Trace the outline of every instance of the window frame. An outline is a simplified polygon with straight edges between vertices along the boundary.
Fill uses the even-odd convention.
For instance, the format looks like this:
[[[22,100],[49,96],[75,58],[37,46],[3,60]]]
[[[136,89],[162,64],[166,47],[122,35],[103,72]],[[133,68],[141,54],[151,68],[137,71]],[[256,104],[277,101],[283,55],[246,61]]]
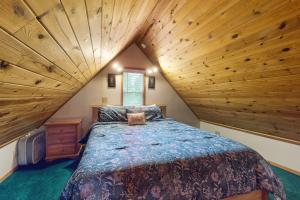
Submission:
[[[124,106],[124,101],[123,103],[124,96],[123,98],[124,92],[123,84],[124,78],[124,74],[125,72],[132,73],[139,73],[144,75],[143,77],[144,81],[143,96],[143,105],[147,104],[146,103],[146,73],[144,69],[135,68],[129,67],[127,67],[127,69],[126,67],[122,73],[121,78],[121,105]]]

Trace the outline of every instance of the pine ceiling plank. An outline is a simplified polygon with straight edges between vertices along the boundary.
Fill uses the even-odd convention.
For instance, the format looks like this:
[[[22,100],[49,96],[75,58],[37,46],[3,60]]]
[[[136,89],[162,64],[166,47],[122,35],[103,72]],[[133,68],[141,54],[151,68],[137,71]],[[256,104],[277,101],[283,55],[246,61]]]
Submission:
[[[26,132],[38,127],[50,116],[62,105],[62,103],[66,101],[69,97],[60,97],[56,99],[56,104],[52,103],[53,106],[50,108],[42,105],[34,107],[34,109],[40,109],[43,111],[39,112],[27,112],[29,113],[23,112],[25,111],[18,113],[21,114],[15,117],[11,120],[3,123],[1,123],[0,128],[1,132],[0,137],[0,143],[2,144],[26,133]],[[48,100],[49,103],[52,100]],[[18,114],[17,110],[13,110],[16,111]],[[5,112],[1,112],[4,113],[5,115]]]
[[[84,75],[88,80],[92,75],[78,43],[72,28],[62,5],[59,0],[51,0],[47,1],[47,3],[39,1],[33,0],[26,0],[28,5],[36,14],[39,21],[55,39],[70,57],[74,63]]]
[[[102,68],[101,63],[101,48],[102,44],[101,37],[102,17],[102,11],[103,13],[102,6],[102,0],[86,0],[87,13],[89,22],[90,33],[93,46],[93,50],[95,59],[96,69],[97,72]]]
[[[17,137],[15,136],[25,135],[23,134],[27,132],[25,130],[29,131],[42,124],[40,123],[43,122],[56,110],[54,109],[52,109],[45,112],[40,113],[32,115],[21,117],[13,121],[3,124],[0,125],[0,130],[2,130],[0,136],[0,143],[2,140],[2,142],[6,140],[7,137],[13,137],[11,136]],[[31,126],[32,123],[35,126]]]
[[[162,13],[166,7],[173,1],[161,0],[159,1],[157,1],[157,3],[150,14],[149,15],[146,20],[143,26],[139,32],[138,37],[136,42],[140,44],[145,37],[149,33],[159,17],[160,17],[160,13]]]
[[[152,40],[147,38],[150,33],[148,33],[142,42],[148,46],[152,46],[153,48],[144,49],[146,50],[148,55],[152,55],[154,59],[156,54],[162,56],[163,53],[160,52],[166,49],[167,51],[171,50],[174,44],[178,44],[178,42],[184,42],[192,41],[187,37],[183,34],[190,34],[194,33],[201,27],[205,27],[204,30],[206,30],[205,26],[208,22],[217,17],[227,9],[235,4],[238,1],[203,1],[204,6],[201,4],[194,9],[198,12],[191,12],[190,15],[186,16],[186,19],[182,20],[178,22],[173,20],[172,23],[177,24],[171,28],[171,34],[168,35],[168,37],[162,36],[159,38],[166,38],[163,40],[150,41]],[[156,48],[156,52],[154,52],[154,47],[161,43],[159,42],[164,43],[165,46],[159,46],[162,48]],[[159,23],[154,25],[158,26],[161,24]],[[204,16],[208,16],[206,17],[204,21]],[[190,22],[194,22],[191,25]],[[184,44],[179,44],[182,45]]]
[[[22,136],[29,131],[33,130],[35,128],[39,127],[44,123],[47,118],[48,117],[43,117],[45,118],[40,118],[39,120],[35,121],[27,121],[26,127],[24,124],[23,127],[16,129],[10,131],[9,133],[3,132],[3,134],[0,134],[0,142],[1,146],[0,147],[4,146],[10,141],[12,141]]]
[[[283,126],[281,128],[286,132],[284,133],[289,133],[291,137],[297,137],[297,135],[295,131],[292,130],[296,127],[299,127],[299,124],[295,124],[296,119],[298,118],[288,118],[281,116],[282,117],[267,115],[269,114],[257,113],[238,112],[234,110],[232,110],[228,111],[218,107],[210,108],[192,106],[194,107],[196,112],[201,112],[205,113],[209,116],[214,116],[217,112],[216,118],[219,118],[220,116],[225,117],[229,117],[233,118],[228,120],[235,123],[238,123],[242,121],[251,120],[255,120],[255,123],[260,126],[258,127],[263,130],[265,130],[261,132],[268,132],[272,135],[276,133],[280,134],[279,126]],[[248,126],[252,126],[254,125],[248,124],[246,125]],[[203,115],[202,118],[204,119],[206,116]],[[263,127],[262,124],[266,124]],[[278,128],[274,129],[274,126]],[[210,114],[206,113],[210,112]],[[295,138],[291,138],[289,139],[293,139]],[[274,120],[269,120],[272,119]]]
[[[97,69],[95,62],[95,59],[93,49],[93,45],[92,43],[90,31],[89,24],[86,7],[85,2],[85,0],[75,0],[77,1],[69,0],[61,0],[62,4],[70,22],[78,41],[89,67],[92,74],[93,75],[96,73]],[[98,61],[97,64],[99,63]]]
[[[35,17],[32,14],[20,0],[1,0],[0,3],[0,21],[1,27],[5,27],[13,33],[17,31],[19,29],[24,26]]]
[[[172,44],[168,45],[168,49],[160,48],[160,54],[166,55],[166,51],[172,52],[173,48],[170,48],[174,45],[181,43],[180,45],[184,47],[191,44],[193,42],[195,43],[199,39],[204,39],[213,43],[217,39],[211,40],[217,36],[214,36],[215,32],[220,34],[218,29],[222,28],[221,30],[223,34],[228,28],[227,34],[234,34],[234,27],[242,23],[243,20],[233,20],[238,14],[240,18],[245,17],[243,18],[249,17],[249,19],[255,19],[255,16],[253,14],[253,10],[257,6],[255,2],[230,1],[220,1],[218,2],[209,2],[216,4],[216,6],[212,6],[208,4],[205,6],[201,6],[204,13],[200,12],[196,13],[197,12],[193,12],[192,16],[186,16],[191,21],[185,20],[183,21],[174,28],[171,35],[168,40],[160,41],[161,40],[155,42],[169,43],[172,42]],[[249,12],[244,12],[243,8],[249,8]],[[184,30],[187,29],[192,30],[188,32]],[[218,21],[218,23],[214,23],[214,21]],[[233,9],[235,13],[231,12]]]
[[[232,22],[230,17],[225,17],[221,15],[229,8],[237,6],[236,3],[238,1],[221,1],[215,2],[211,1],[207,4],[206,1],[204,6],[199,5],[199,12],[192,12],[192,14],[187,16],[186,19],[179,22],[176,21],[176,24],[180,23],[172,29],[169,37],[167,37],[171,39],[152,41],[154,46],[161,43],[168,44],[168,48],[160,48],[159,54],[164,56],[171,54],[174,50],[172,46],[179,43],[183,48],[188,45],[195,45],[196,39],[194,39],[193,34],[194,32],[196,38],[202,36],[201,38],[205,37],[205,39],[209,39],[211,36],[210,28],[212,28],[207,25],[210,24],[215,29],[215,24],[210,22],[214,20],[220,20],[220,26],[225,28],[226,22]],[[166,37],[165,35],[161,35],[160,38]],[[200,30],[199,31],[196,36],[196,30]],[[247,4],[241,4],[247,7]],[[190,30],[188,34],[186,30]],[[214,4],[217,6],[210,6]]]
[[[110,39],[109,36],[111,28],[113,17],[115,2],[115,0],[102,0],[102,25],[101,29],[102,35],[101,34],[102,49],[101,56],[102,54],[101,64],[104,65],[113,57],[111,50],[108,47]]]
[[[32,20],[32,21],[17,31],[14,35],[20,40],[30,47],[38,52],[49,60],[54,63],[72,76],[79,80],[83,85],[86,81],[86,79],[78,68],[56,42],[49,34],[41,25],[37,20]]]
[[[6,121],[6,122],[0,124],[0,128],[3,132],[1,133],[6,134],[10,134],[7,132],[11,132],[17,129],[24,128],[28,122],[36,120],[40,120],[42,118],[47,117],[47,115],[51,114],[57,109],[57,105],[56,107],[49,109],[45,108],[44,107],[42,112],[38,112],[28,113],[23,113],[16,119],[10,121]],[[39,117],[39,113],[40,113],[40,119]]]
[[[147,36],[145,42],[152,44],[152,42],[160,40],[160,35],[170,35],[170,33],[171,29],[175,27],[176,23],[177,23],[183,19],[187,14],[190,14],[191,8],[195,8],[197,4],[201,3],[201,4],[200,8],[208,6],[203,5],[204,1],[187,1],[173,0],[165,7],[164,11],[160,12],[159,15],[158,19],[151,29],[148,31]],[[213,1],[209,1],[207,2],[216,3]]]
[[[268,137],[279,140],[296,144],[300,145],[297,139],[297,135],[295,135],[293,129],[294,131],[298,127],[290,126],[292,124],[286,123],[274,124],[270,123],[270,119],[268,122],[260,122],[259,120],[255,120],[255,125],[258,127],[254,134],[260,133],[259,135],[264,135],[262,136]],[[222,115],[222,113],[209,111],[201,111],[204,117],[201,119],[203,120],[217,123],[222,124],[224,124],[224,120],[221,119],[224,118],[229,118],[227,122],[226,120],[226,125],[229,126],[234,127],[238,127],[240,123],[241,124],[248,124],[242,129],[246,130],[250,130],[251,131],[252,127],[249,126],[248,123],[249,120],[239,120],[240,116],[236,116],[237,120],[234,120],[234,117],[230,116]],[[285,127],[290,127],[289,129],[283,128]],[[281,119],[275,119],[277,121]],[[274,131],[274,130],[276,126],[276,131]]]
[[[64,98],[68,98],[72,95],[70,94],[61,94],[63,95],[59,95],[44,97],[28,97],[18,98],[14,97],[4,98],[0,98],[1,103],[0,107],[0,111],[4,111],[5,109],[16,108],[19,106],[23,106],[26,104],[34,104],[40,102],[49,102],[56,99],[57,98],[58,100]]]
[[[186,102],[193,106],[198,106],[206,108],[220,108],[223,110],[240,112],[251,113],[255,113],[268,114],[274,116],[281,117],[279,116],[284,116],[288,118],[300,118],[300,113],[296,113],[292,111],[290,111],[300,106],[298,98],[294,98],[282,100],[278,100],[270,98],[271,99],[261,98],[230,98],[230,100],[226,98],[213,98],[203,97],[205,98],[200,98],[186,99]],[[286,102],[286,105],[282,106],[282,102]]]
[[[136,27],[132,26],[131,27],[132,17],[137,17],[136,13],[134,12],[137,6],[138,7],[140,8],[141,3],[140,5],[138,1],[129,1],[123,0],[119,3],[115,4],[114,13],[111,30],[110,33],[109,37],[111,40],[108,47],[106,48],[111,49],[111,55],[114,56],[120,51],[123,47],[128,45],[128,42],[132,41],[132,35],[130,32]]]
[[[113,11],[113,16],[110,25],[111,26],[110,29],[108,37],[109,38],[108,49],[112,49],[115,48],[114,43],[115,38],[122,34],[121,30],[119,28],[122,21],[122,13],[124,13],[129,10],[127,9],[130,7],[126,7],[126,5],[130,5],[131,1],[132,0],[120,0],[116,2],[115,3]],[[128,21],[130,20],[125,20]]]
[[[260,84],[264,84],[257,81],[258,80],[262,80],[260,79],[267,81],[268,78],[272,77],[272,79],[278,78],[282,79],[283,76],[279,76],[278,74],[283,72],[280,71],[278,72],[277,73],[273,78],[271,74],[269,77],[261,78],[259,74],[258,76],[251,75],[251,77],[245,78],[233,77],[235,78],[227,77],[223,78],[225,79],[214,80],[210,80],[210,79],[202,81],[198,81],[194,82],[195,81],[189,82],[187,81],[183,83],[180,83],[174,84],[178,89],[180,91],[188,90],[183,93],[185,94],[191,91],[201,88],[200,86],[206,86],[204,87],[212,86],[217,88],[220,84],[223,89],[227,89],[224,87],[230,87],[230,85],[239,84],[244,85],[246,89],[248,85],[244,83],[247,82],[250,84],[254,84],[255,83]],[[299,79],[293,80],[294,76],[299,76],[299,67],[298,70],[298,74],[286,75],[286,77],[291,79],[291,82],[295,82],[299,81]],[[282,81],[286,89],[291,89],[295,90],[295,87],[296,86],[299,84],[295,84],[295,86],[291,86],[289,86],[286,82]],[[266,86],[266,88],[270,88],[273,92],[272,87],[268,87]],[[276,85],[280,85],[280,82],[277,82]],[[186,85],[187,86],[182,86],[182,84]],[[228,84],[223,84],[226,83]]]
[[[26,86],[14,84],[0,82],[0,98],[21,98],[23,99],[27,97],[31,98],[34,97],[48,97],[66,95],[70,95],[70,91],[66,91],[55,89],[40,88],[33,86],[35,87],[30,86]]]
[[[155,7],[158,3],[158,0],[150,0],[145,3],[141,4],[140,4],[139,0],[137,6],[134,7],[134,10],[129,22],[129,27],[133,26],[132,32],[135,33],[137,33],[141,31],[143,25],[147,19],[147,16],[149,16]]]
[[[230,88],[225,89],[220,88],[216,89],[207,89],[199,91],[195,94],[196,93],[190,90],[183,95],[182,96],[187,99],[200,98],[206,98],[204,97],[213,98],[222,98],[220,97],[229,98],[246,98],[248,97],[250,92],[254,96],[258,98],[264,98],[275,99],[288,98],[292,92],[293,93],[294,93],[295,98],[299,98],[300,96],[300,89],[296,90],[296,87],[294,91],[287,90],[289,91],[278,91],[260,90],[254,89],[245,91],[243,88],[234,88],[236,89]]]
[[[229,99],[235,97],[247,98],[247,94],[251,94],[255,95],[260,98],[263,97],[272,99],[273,98],[284,99],[288,98],[294,93],[296,94],[295,97],[299,98],[299,84],[295,86],[289,88],[287,84],[280,85],[280,83],[275,84],[275,86],[268,86],[264,87],[264,85],[254,86],[252,86],[250,82],[250,84],[248,85],[244,85],[241,87],[237,87],[236,84],[232,84],[225,87],[224,86],[215,88],[208,88],[204,90],[201,90],[195,87],[189,88],[184,88],[178,89],[178,91],[183,97],[184,98],[197,98],[202,96],[206,96],[203,94],[207,93],[207,97],[210,94],[214,94],[213,97],[225,97]],[[281,90],[287,89],[287,92],[281,92]]]
[[[63,84],[60,82],[46,77],[30,71],[24,69],[19,67],[12,64],[7,63],[6,65],[1,67],[0,70],[0,78],[1,82],[29,86],[41,87],[44,88],[62,90],[69,91],[73,91],[77,90],[77,88],[72,86]]]
[[[0,28],[0,49],[2,49],[0,56],[0,60],[1,60],[20,66],[25,69],[42,75],[62,82],[71,85],[76,85],[81,86],[77,84],[77,80],[61,69],[38,54],[10,35]]]
[[[60,0],[49,0],[45,1],[27,0],[23,0],[27,5],[28,6],[34,11],[35,15],[39,17],[42,16],[48,12],[53,8],[58,7],[61,5]]]
[[[260,78],[290,75],[298,73],[299,61],[297,54],[300,50],[299,46],[300,42],[298,38],[300,31],[296,31],[291,37],[285,35],[284,39],[277,39],[280,41],[272,41],[270,47],[266,45],[264,48],[258,48],[252,50],[250,55],[244,52],[233,54],[232,59],[220,58],[219,62],[214,64],[208,63],[196,65],[193,63],[181,69],[173,69],[165,74],[176,79],[183,80],[183,82],[187,76],[191,80],[197,77],[197,81],[205,79],[214,81],[220,77],[233,77],[232,79],[228,78],[227,81],[231,80],[232,81],[237,78],[247,80],[250,78],[253,79],[250,75],[255,75]],[[176,71],[181,71],[180,76],[176,76]],[[290,51],[282,51],[288,47]]]
[[[146,3],[142,1],[137,1],[131,9],[130,12],[129,21],[128,19],[128,24],[126,27],[125,31],[122,32],[121,37],[115,45],[115,52],[119,51],[125,44],[125,46],[132,41],[137,39],[138,37],[137,33],[138,34],[141,30],[143,25],[144,25],[147,18],[153,10],[157,4],[159,2],[156,0],[148,0],[150,1],[146,1]],[[113,54],[116,55],[116,53]]]
[[[200,84],[198,84],[194,86],[185,85],[174,83],[175,84],[176,84],[176,88],[179,90],[185,90],[189,88],[192,88],[189,90],[197,90],[193,92],[195,92],[198,90],[209,88],[219,89],[221,88],[225,90],[226,88],[231,89],[240,88],[244,88],[244,90],[253,89],[258,89],[263,91],[267,90],[274,91],[282,90],[283,88],[290,89],[288,90],[294,89],[299,86],[299,83],[300,79],[299,74],[295,74],[297,75],[292,75],[277,77],[272,77],[257,79],[245,81],[241,81],[237,84],[234,82],[227,82],[213,85],[211,84],[204,85]]]
[[[130,35],[130,33],[126,30],[131,30],[131,28],[129,25],[131,17],[132,17],[135,6],[137,6],[136,1],[129,0],[127,1],[123,0],[115,2],[114,11],[110,31],[108,36],[109,40],[109,44],[108,42],[106,49],[110,49],[110,56],[116,56],[119,51],[125,46],[127,46],[128,42],[129,42],[130,38],[122,37],[125,35]]]
[[[62,104],[67,98],[68,97],[63,97],[57,96],[57,97],[40,101],[35,101],[28,103],[20,104],[9,106],[5,106],[5,108],[2,107],[4,106],[0,106],[0,123],[4,123],[18,119],[24,116],[36,114],[40,113],[38,112],[43,112],[47,110],[56,109],[58,104]],[[2,101],[0,98],[0,103],[2,103]]]
[[[103,0],[103,12],[107,11],[109,9],[105,9],[105,6],[110,7],[111,10],[114,10],[115,16],[114,14],[109,22],[110,16],[111,15],[103,13],[102,32],[103,53],[103,59],[102,65],[105,65],[108,61],[110,57],[114,57],[116,55],[126,46],[132,42],[137,37],[137,33],[141,30],[142,25],[145,24],[147,17],[151,12],[157,3],[157,0],[151,0],[149,1],[124,1],[123,4],[115,4],[113,8],[112,4],[108,5]],[[112,30],[107,29],[105,25],[105,20],[109,25],[111,21],[111,26],[115,26],[109,28]],[[121,23],[117,24],[119,18],[122,18]],[[106,39],[103,38],[108,37],[108,42],[105,43]],[[112,29],[116,28],[117,32]],[[107,16],[107,19],[104,17]],[[126,18],[126,20],[123,19]]]
[[[238,97],[231,97],[229,102],[227,97],[222,96],[214,98],[204,96],[204,97],[191,98],[187,97],[186,100],[197,105],[206,102],[209,104],[219,103],[224,106],[229,106],[231,103],[231,106],[245,106],[245,105],[250,109],[258,109],[256,108],[263,109],[270,109],[267,107],[269,104],[270,108],[278,108],[281,106],[284,108],[294,108],[300,104],[299,100],[298,102],[299,94],[298,96],[292,97],[287,97],[282,99],[274,98],[254,97],[246,97],[242,98]],[[282,102],[285,102],[286,104],[282,106]],[[258,107],[254,107],[254,105],[260,106]]]
[[[17,137],[38,126],[73,95],[103,67],[114,57],[137,38],[139,32],[143,27],[147,18],[158,4],[158,0],[141,1],[135,0],[110,1],[106,0],[81,0],[77,1],[63,0],[36,1],[32,0],[2,0],[1,5],[0,21],[1,23],[0,38],[3,42],[0,47],[9,50],[0,52],[0,60],[1,64],[0,75],[0,114],[4,114],[0,119],[1,123],[0,128],[1,132],[0,143],[2,144],[13,138]]]
[[[189,87],[193,87],[199,85],[216,85],[226,83],[238,83],[243,84],[243,82],[257,80],[257,79],[276,78],[280,77],[281,78],[284,76],[291,77],[294,75],[299,76],[300,74],[300,64],[296,67],[292,67],[265,72],[258,72],[254,73],[250,71],[247,73],[235,73],[234,75],[230,74],[221,74],[217,76],[213,74],[211,75],[207,75],[207,78],[190,77],[194,79],[191,80],[187,78],[185,79],[178,80],[177,83],[183,85],[189,85]],[[193,81],[196,79],[194,78],[197,78],[197,81]],[[185,76],[188,77],[190,76]]]
[[[225,57],[219,59],[218,62],[207,62],[203,63],[191,62],[184,68],[179,67],[174,69],[169,67],[166,71],[166,76],[174,76],[174,79],[179,79],[184,80],[185,77],[187,77],[191,80],[196,77],[200,78],[206,78],[215,79],[220,76],[228,76],[226,75],[237,76],[247,73],[247,74],[256,73],[264,73],[261,78],[272,74],[267,72],[272,72],[281,70],[284,73],[281,75],[285,75],[289,73],[295,73],[291,70],[299,67],[299,58],[297,57],[297,53],[300,49],[299,47],[300,41],[297,36],[300,32],[299,31],[294,34],[295,38],[290,38],[290,40],[280,40],[277,45],[275,41],[269,44],[276,44],[273,46],[266,46],[263,48],[257,47],[256,50],[248,51],[253,54],[243,52],[239,53],[232,54],[233,56],[227,58]],[[175,75],[178,71],[182,72],[179,77]],[[285,51],[286,48],[289,48],[289,51]],[[285,37],[286,39],[289,37]]]
[[[0,19],[7,21],[0,25],[9,32],[13,34],[19,39],[30,47],[34,49],[42,55],[47,55],[44,57],[50,57],[50,60],[62,68],[83,83],[85,83],[85,80],[78,70],[77,67],[70,63],[68,63],[68,59],[67,57],[63,66],[63,62],[59,62],[60,60],[55,60],[61,57],[65,54],[53,39],[47,32],[38,22],[35,18],[34,14],[30,11],[24,2],[20,0],[14,0],[13,2],[10,0],[2,0],[1,3],[1,8],[2,6],[7,10],[7,15],[0,15]],[[31,20],[26,20],[26,25],[23,17],[18,17],[14,17],[17,15],[19,16],[21,12],[21,16],[25,13],[29,16],[30,15]],[[18,8],[15,13],[13,8],[17,8]],[[9,20],[11,19],[15,19],[17,21]],[[18,23],[21,19],[22,23]],[[19,25],[21,26],[16,26],[16,24]],[[54,62],[58,61],[58,63]]]
[[[217,3],[217,1],[211,1],[213,0],[209,1],[187,1],[185,5],[183,1],[179,1],[176,5],[176,6],[171,9],[170,14],[164,17],[164,21],[160,20],[157,24],[161,25],[160,26],[160,27],[155,29],[155,25],[148,33],[147,40],[150,40],[151,45],[153,40],[160,41],[165,38],[167,36],[172,34],[172,29],[176,27],[176,23],[177,24],[184,20],[184,23],[188,22],[191,26],[193,22],[190,16],[186,17],[191,14],[191,11],[196,8],[195,7],[199,8],[199,10],[204,7],[208,7],[207,4],[210,3]]]
[[[283,28],[281,26],[282,22],[270,24],[260,31],[243,38],[242,40],[237,40],[222,48],[216,50],[205,55],[207,62],[219,60],[221,58],[233,57],[233,53],[238,53],[241,58],[240,54],[245,53],[249,54],[250,50],[253,55],[252,51],[255,51],[255,49],[259,49],[266,48],[276,42],[278,43],[282,43],[289,37],[300,30],[298,28],[300,23],[297,16],[293,16],[285,20],[283,24],[289,24]]]
[[[185,36],[189,40],[186,42],[182,42],[180,50],[175,53],[177,54],[183,55],[183,52],[187,51],[188,53],[186,57],[182,57],[181,63],[185,60],[191,60],[201,55],[200,50],[196,53],[189,46],[193,43],[192,45],[200,46],[202,49],[206,49],[205,53],[206,52],[210,52],[215,49],[227,45],[235,40],[241,40],[250,35],[256,32],[263,33],[263,30],[271,24],[279,24],[293,15],[294,16],[300,13],[299,9],[299,5],[293,5],[294,9],[292,12],[288,9],[291,5],[282,3],[284,1],[280,1],[280,3],[276,4],[278,6],[273,6],[268,9],[267,8],[268,12],[256,16],[253,12],[249,12],[243,19],[243,15],[239,15],[241,21],[235,20],[239,22],[231,26],[233,22],[231,21],[226,22],[231,25],[223,26],[229,28],[219,28],[215,30],[211,30],[210,27],[206,27],[205,31],[201,31],[201,35],[199,34],[195,34],[191,36]],[[163,55],[169,59],[167,60],[171,60],[174,58],[175,54],[174,55],[175,50],[171,50]],[[280,12],[280,18],[273,17],[274,13],[277,13]],[[213,39],[209,40],[206,39],[210,33],[212,38]],[[232,16],[228,18],[229,20],[235,17],[235,13]],[[256,25],[256,29],[251,29],[252,25]],[[244,21],[248,21],[248,23],[241,23]],[[255,9],[256,5],[253,5],[253,9]],[[217,35],[212,33],[219,33]],[[238,38],[232,38],[233,36]],[[223,34],[226,32],[228,34]],[[257,20],[253,19],[257,18]]]
[[[300,140],[299,126],[300,122],[299,94],[300,90],[299,39],[300,23],[299,19],[300,13],[300,1],[277,0],[247,1],[236,0],[234,1],[204,1],[198,2],[186,1],[176,9],[170,9],[173,2],[160,2],[164,7],[156,7],[147,20],[139,36],[138,45],[146,44],[146,48],[141,48],[150,59],[160,65],[165,76],[180,95],[196,114],[201,119],[258,132],[262,132],[274,137],[287,138],[296,142]],[[155,15],[155,10],[160,10]]]
[[[245,124],[245,129],[252,130],[253,128],[253,124],[257,127],[257,131],[274,136],[290,139],[298,142],[299,132],[294,130],[299,130],[299,123],[297,123],[297,117],[293,120],[286,120],[281,117],[278,118],[274,117],[270,117],[270,115],[264,115],[252,113],[248,114],[243,112],[238,112],[218,110],[209,109],[197,107],[192,107],[195,112],[199,114],[200,118],[206,120],[224,124],[225,120],[227,125],[237,127],[241,124]],[[254,122],[249,124],[250,119]]]
[[[241,45],[232,44],[235,45],[234,49],[229,47],[220,49],[218,51],[208,54],[204,56],[200,56],[196,59],[176,65],[175,64],[170,68],[165,67],[167,72],[166,73],[170,70],[175,71],[180,70],[184,70],[188,64],[189,69],[199,70],[203,72],[212,70],[217,71],[230,68],[230,69],[239,68],[238,72],[241,70],[240,66],[247,66],[251,65],[251,71],[254,67],[261,69],[261,66],[270,69],[269,67],[273,67],[272,62],[277,61],[277,63],[288,64],[289,58],[293,58],[299,49],[297,43],[299,43],[299,37],[298,37],[300,30],[296,29],[300,26],[300,22],[299,21],[291,25],[288,31],[281,31],[273,30],[278,34],[272,36],[268,35],[269,39],[265,39],[262,41],[259,39],[255,40],[250,43],[246,42],[246,46],[245,48],[242,40]],[[287,51],[282,51],[286,48],[290,49]],[[278,29],[278,23],[275,27]],[[297,20],[294,17],[293,20]],[[239,46],[239,49],[235,49]],[[265,56],[260,56],[263,54]]]
[[[0,126],[0,127],[4,132],[9,133],[11,127],[7,127],[10,125],[10,126],[13,124],[17,124],[23,120],[24,120],[24,118],[30,117],[36,115],[40,115],[44,113],[50,114],[51,113],[57,109],[57,106],[49,105],[49,107],[45,107],[36,111],[28,112],[26,114],[24,110],[22,114],[13,113],[4,117],[0,117],[0,124],[4,124],[7,126]]]

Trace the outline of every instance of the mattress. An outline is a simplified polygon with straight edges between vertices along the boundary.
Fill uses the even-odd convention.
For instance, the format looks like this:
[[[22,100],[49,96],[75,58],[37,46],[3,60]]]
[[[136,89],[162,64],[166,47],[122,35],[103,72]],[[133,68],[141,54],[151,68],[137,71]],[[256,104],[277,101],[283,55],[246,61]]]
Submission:
[[[145,125],[131,126],[121,122],[111,122],[95,123],[91,128],[88,135],[87,145],[77,169],[69,180],[62,193],[60,199],[65,200],[87,199],[91,200],[108,199],[178,199],[182,200],[189,199],[220,199],[261,189],[265,190],[274,194],[275,199],[285,199],[285,192],[282,184],[269,165],[257,152],[244,145],[210,132],[205,131],[171,120],[166,119],[149,122]]]

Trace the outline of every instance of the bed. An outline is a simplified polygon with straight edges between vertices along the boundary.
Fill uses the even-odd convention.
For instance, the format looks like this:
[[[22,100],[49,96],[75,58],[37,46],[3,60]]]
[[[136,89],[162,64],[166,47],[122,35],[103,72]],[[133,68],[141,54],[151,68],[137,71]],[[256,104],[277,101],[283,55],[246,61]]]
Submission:
[[[274,193],[274,199],[282,200],[286,199],[283,185],[273,172],[270,166],[258,153],[244,145],[210,132],[201,130],[178,122],[171,119],[158,119],[147,121],[147,125],[130,126],[125,122],[95,122],[89,132],[86,147],[78,167],[70,178],[61,195],[60,200],[69,200],[86,199],[90,200],[123,199],[176,199],[180,200],[191,199],[196,199],[257,200],[266,200],[269,193]]]

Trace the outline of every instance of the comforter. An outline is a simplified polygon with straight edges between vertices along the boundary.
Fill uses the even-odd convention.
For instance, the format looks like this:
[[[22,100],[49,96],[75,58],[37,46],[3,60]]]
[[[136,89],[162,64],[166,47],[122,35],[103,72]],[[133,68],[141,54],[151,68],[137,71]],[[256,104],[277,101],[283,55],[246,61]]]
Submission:
[[[69,180],[61,195],[60,200],[77,200],[81,199],[94,200],[127,199],[175,199],[181,200],[194,199],[221,199],[235,195],[247,193],[260,188],[274,194],[274,198],[280,200],[286,200],[284,189],[282,184],[272,170],[269,164],[258,153],[244,145],[213,133],[205,131],[171,120],[158,120],[149,122],[145,125],[129,126],[123,122],[111,122],[95,123],[90,130],[87,145],[77,169]]]

